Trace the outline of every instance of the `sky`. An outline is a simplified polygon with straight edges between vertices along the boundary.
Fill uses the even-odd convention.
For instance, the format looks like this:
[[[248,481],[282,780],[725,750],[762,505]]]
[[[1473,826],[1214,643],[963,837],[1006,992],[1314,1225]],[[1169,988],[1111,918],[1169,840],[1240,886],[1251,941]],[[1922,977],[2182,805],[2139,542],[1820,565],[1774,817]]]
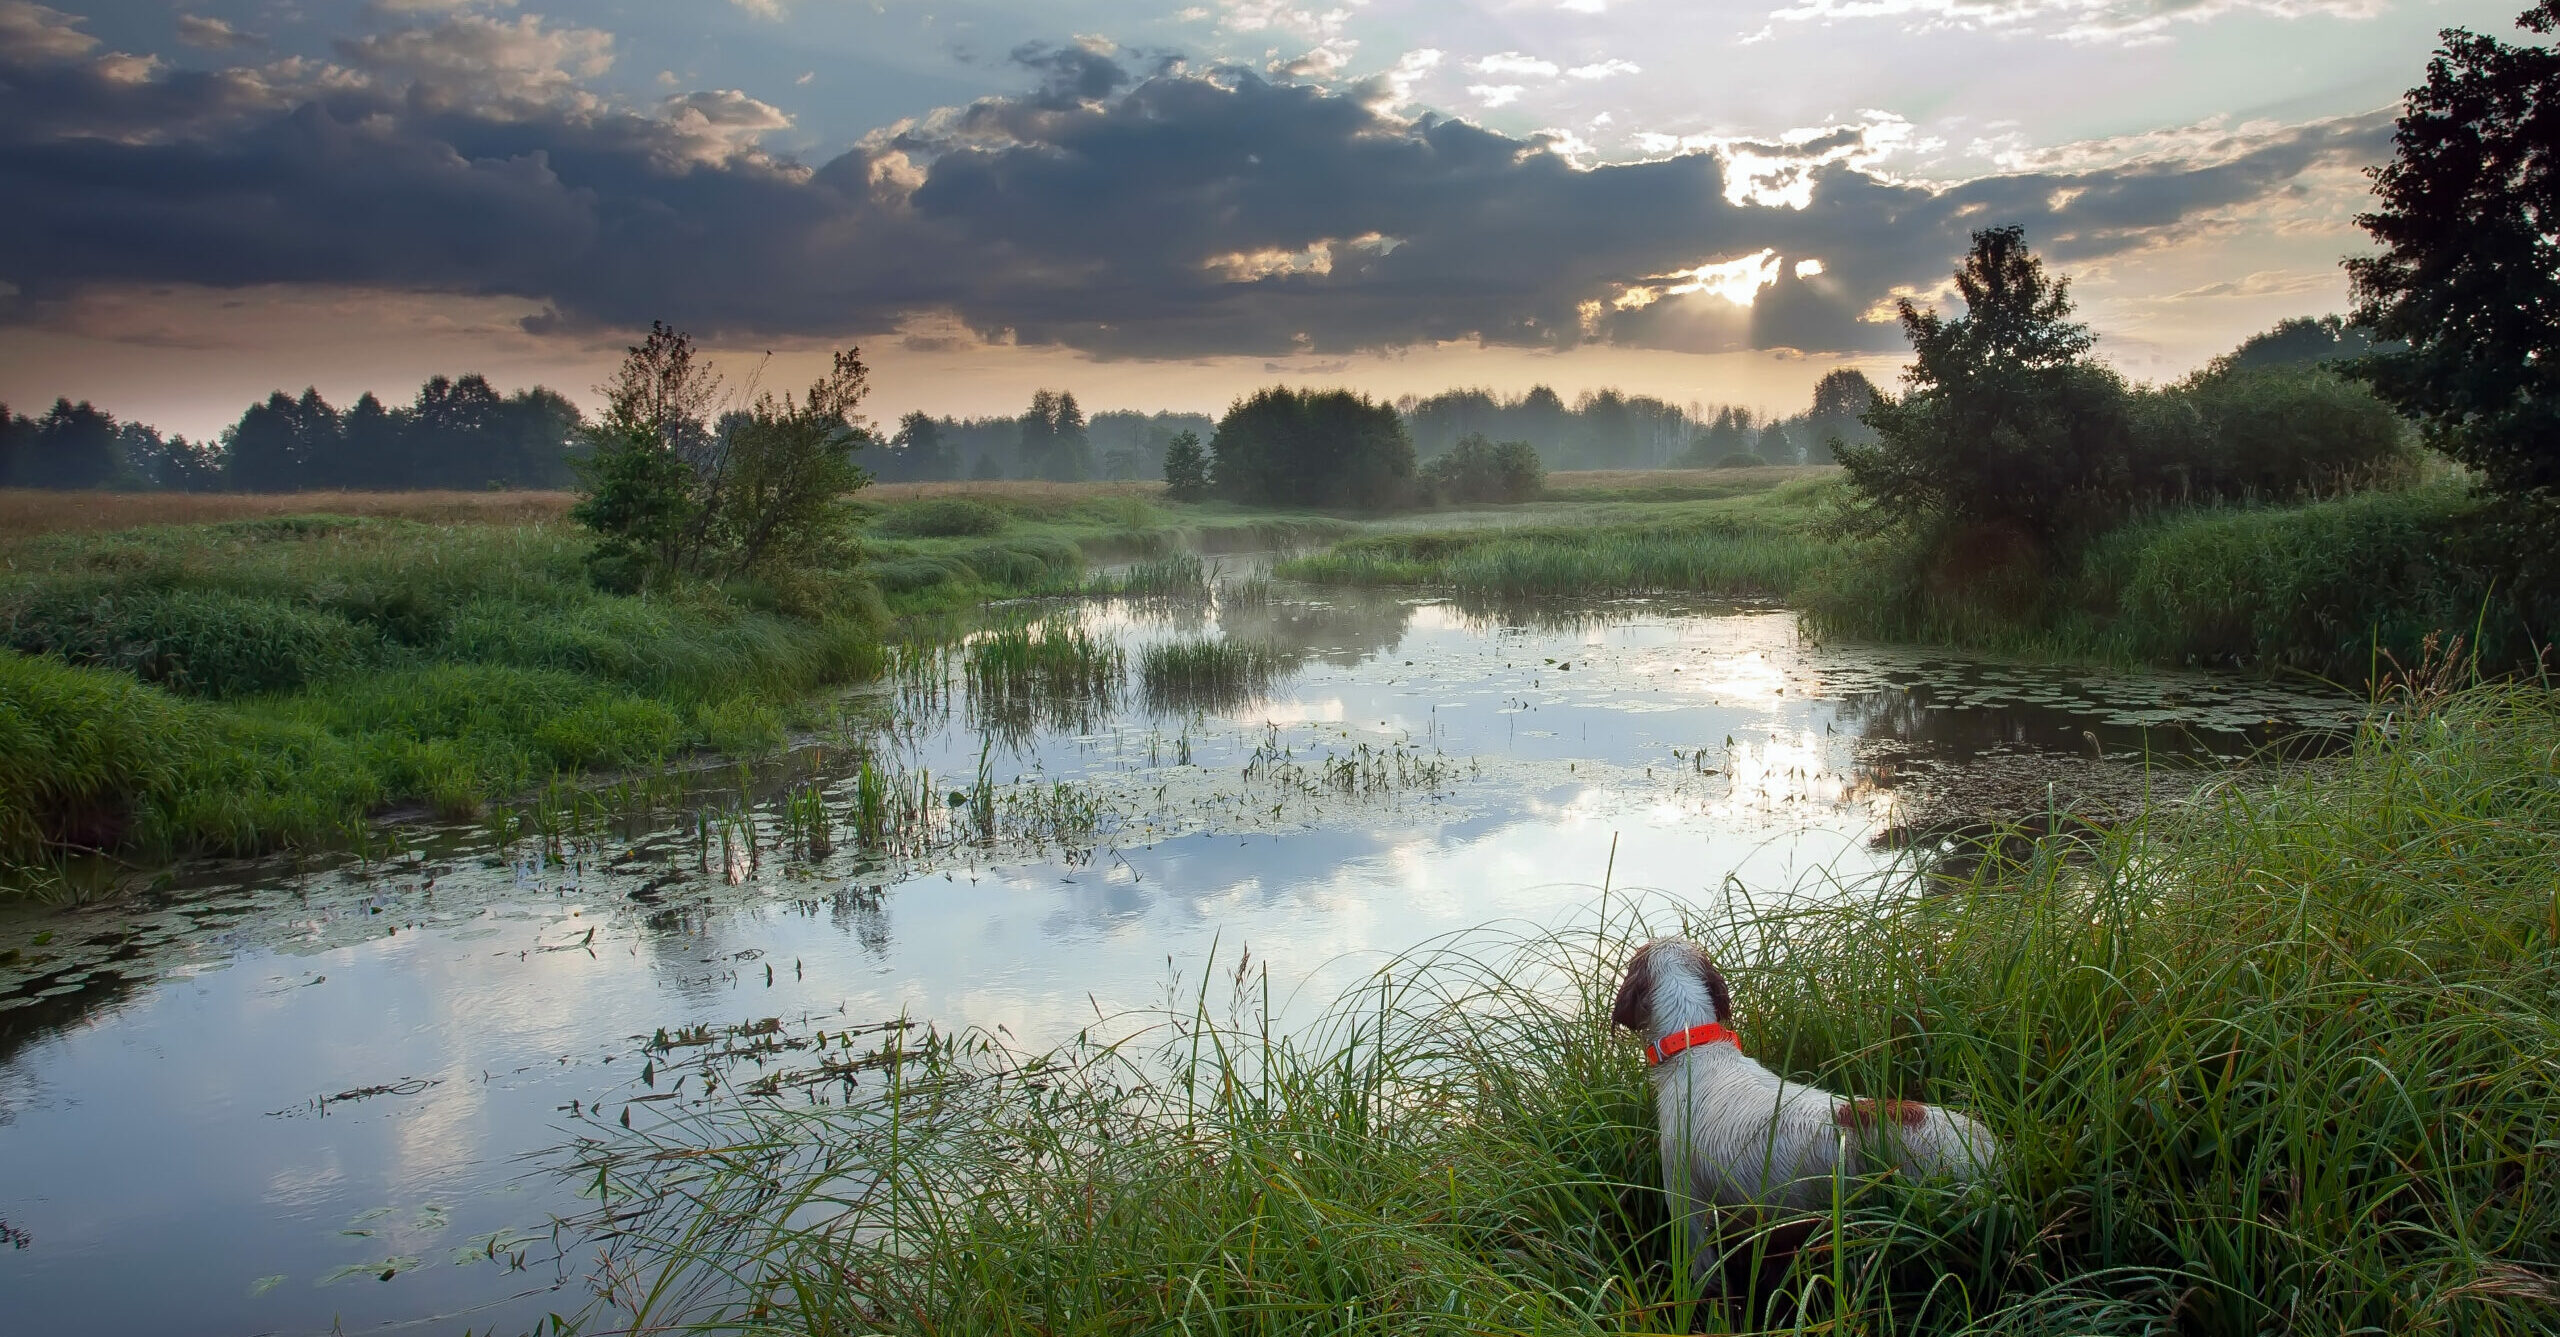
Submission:
[[[1214,410],[1265,383],[1347,387],[1386,397],[1465,386],[1627,391],[1795,411],[1825,370],[1853,364],[1888,382],[1902,364],[1897,299],[1944,305],[1970,230],[2014,223],[2072,286],[2104,356],[2137,381],[2176,378],[2280,318],[2341,310],[2370,168],[2389,154],[2392,113],[2446,26],[2509,34],[2519,0],[1829,0],[692,0],[111,0],[64,7],[0,2],[0,399],[27,413],[62,395],[201,437],[274,388],[405,401],[428,374],[482,371],[503,388],[543,382],[585,402],[634,334],[663,319],[713,348],[735,387],[795,385],[850,343],[873,369],[872,415],[1011,413],[1046,385],[1102,408]]]

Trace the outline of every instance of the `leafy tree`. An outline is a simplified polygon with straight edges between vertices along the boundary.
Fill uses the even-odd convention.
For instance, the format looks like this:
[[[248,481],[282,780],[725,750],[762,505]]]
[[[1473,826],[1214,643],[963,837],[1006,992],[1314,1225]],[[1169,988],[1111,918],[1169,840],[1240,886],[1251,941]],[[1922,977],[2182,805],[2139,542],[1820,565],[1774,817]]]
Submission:
[[[76,404],[59,398],[45,415],[12,431],[14,442],[7,476],[0,481],[12,486],[49,489],[92,489],[108,486],[117,477],[119,456],[117,448],[119,425],[113,417],[85,401]]]
[[[1186,430],[1173,437],[1166,447],[1163,458],[1163,477],[1167,485],[1167,495],[1177,500],[1193,500],[1207,495],[1210,481],[1209,462],[1196,432]]]
[[[1345,391],[1313,392],[1275,386],[1232,406],[1221,420],[1211,444],[1213,492],[1224,498],[1247,503],[1375,509],[1405,504],[1415,491],[1415,461],[1410,441],[1394,408]]]
[[[1754,436],[1752,412],[1748,409],[1725,407],[1718,410],[1707,427],[1695,437],[1686,462],[1694,466],[1721,466],[1732,457],[1750,455]]]
[[[1036,391],[1030,405],[1021,417],[1019,454],[1028,476],[1059,481],[1077,481],[1091,475],[1091,454],[1084,416],[1071,392],[1055,392],[1044,389]]]
[[[589,563],[598,583],[616,589],[677,575],[719,579],[767,569],[836,564],[851,560],[845,504],[869,479],[853,457],[871,439],[858,414],[869,383],[857,350],[841,350],[804,397],[761,395],[747,408],[724,415],[716,429],[701,418],[715,401],[719,378],[684,333],[657,323],[604,387],[607,411],[589,435],[594,450],[580,465],[585,492],[570,514],[599,537]]]
[[[2048,278],[2017,226],[1978,230],[1955,279],[1967,313],[1951,319],[1901,301],[1900,318],[1915,351],[1902,398],[1878,398],[1863,417],[1879,438],[1874,445],[1845,445],[1838,454],[1863,505],[1895,522],[1931,518],[2010,530],[2048,550],[2106,510],[2119,509],[2144,481],[2134,478],[2130,395],[2118,375],[2086,359],[2095,337],[2071,319],[2067,280]]]
[[[312,388],[297,400],[277,390],[262,404],[253,405],[225,434],[226,482],[236,490],[255,492],[288,492],[312,487],[315,456],[333,454],[341,425],[335,410]]]
[[[145,424],[127,422],[118,429],[115,448],[119,459],[119,483],[147,490],[201,492],[217,489],[222,482],[221,460],[215,452],[180,435],[163,439],[157,430]]]
[[[919,410],[910,412],[900,419],[898,428],[883,448],[881,460],[875,471],[883,480],[906,481],[928,481],[949,479],[957,476],[958,464],[949,437],[940,421]]]
[[[2485,486],[2515,503],[2509,519],[2545,536],[2560,535],[2560,51],[2448,28],[2421,87],[2408,91],[2397,122],[2395,158],[2374,172],[2378,207],[2357,219],[2381,245],[2380,253],[2347,262],[2357,302],[2353,320],[2403,347],[2369,352],[2354,369],[2383,399],[2419,421],[2426,442],[2479,471]],[[2518,17],[2517,26],[2540,36],[2560,28],[2560,0],[2546,0]]]
[[[1880,394],[1869,378],[1855,368],[1835,368],[1816,383],[1810,412],[1806,418],[1806,440],[1802,443],[1811,463],[1836,459],[1834,439],[1857,444],[1872,443],[1873,434],[1862,418]]]
[[[1480,434],[1470,434],[1424,469],[1424,474],[1436,499],[1443,501],[1514,502],[1533,500],[1543,488],[1544,470],[1535,448],[1526,441],[1492,442]]]
[[[1757,443],[1756,453],[1764,460],[1774,464],[1793,464],[1799,461],[1799,449],[1782,424],[1773,421],[1763,427]]]
[[[2356,360],[2376,348],[2370,331],[2333,314],[2316,318],[2302,317],[2287,318],[2268,330],[2249,337],[2232,352],[2215,359],[2211,369],[2219,373],[2313,367]]]

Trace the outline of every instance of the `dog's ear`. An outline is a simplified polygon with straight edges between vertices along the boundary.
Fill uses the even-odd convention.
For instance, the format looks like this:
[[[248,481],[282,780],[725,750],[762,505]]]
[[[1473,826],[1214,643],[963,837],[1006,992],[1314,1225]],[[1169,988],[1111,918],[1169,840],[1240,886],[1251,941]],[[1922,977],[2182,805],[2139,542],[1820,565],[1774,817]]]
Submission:
[[[1652,944],[1648,943],[1638,949],[1629,961],[1612,1011],[1612,1023],[1619,1027],[1641,1032],[1651,1023],[1653,1008]]]
[[[1719,970],[1701,953],[1699,957],[1699,965],[1704,984],[1709,994],[1717,1023],[1731,1028],[1735,1022],[1727,984]]]

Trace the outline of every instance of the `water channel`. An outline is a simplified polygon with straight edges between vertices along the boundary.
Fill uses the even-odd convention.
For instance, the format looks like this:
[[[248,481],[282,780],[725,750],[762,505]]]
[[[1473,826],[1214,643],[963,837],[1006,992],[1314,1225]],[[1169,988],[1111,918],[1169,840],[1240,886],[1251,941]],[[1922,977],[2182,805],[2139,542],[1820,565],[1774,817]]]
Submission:
[[[548,1151],[601,1125],[657,1117],[666,1101],[809,1098],[787,1075],[814,1035],[862,1036],[900,1018],[946,1031],[983,1026],[1038,1047],[1117,1009],[1162,1002],[1211,957],[1248,949],[1312,1011],[1383,956],[1443,933],[1506,918],[1554,923],[1588,911],[1602,880],[1696,898],[1726,886],[1813,895],[1895,859],[1893,834],[1973,787],[2013,805],[2070,788],[2174,790],[2273,741],[2352,722],[2358,702],[2244,679],[2033,667],[1809,638],[1786,610],[1665,600],[1499,606],[1284,586],[1247,604],[1091,602],[1027,609],[1127,647],[1119,683],[1073,701],[991,702],[939,656],[845,703],[878,771],[928,798],[884,853],[846,835],[861,801],[853,743],[834,736],[745,775],[724,767],[659,781],[575,821],[403,827],[366,858],[214,865],[112,902],[0,910],[0,1305],[13,1331],[107,1333],[520,1332],[585,1303],[588,1251],[553,1225],[582,1207]],[[1149,643],[1202,635],[1269,644],[1289,665],[1267,690],[1200,697],[1147,689],[1138,661]],[[973,836],[972,792],[995,837]]]

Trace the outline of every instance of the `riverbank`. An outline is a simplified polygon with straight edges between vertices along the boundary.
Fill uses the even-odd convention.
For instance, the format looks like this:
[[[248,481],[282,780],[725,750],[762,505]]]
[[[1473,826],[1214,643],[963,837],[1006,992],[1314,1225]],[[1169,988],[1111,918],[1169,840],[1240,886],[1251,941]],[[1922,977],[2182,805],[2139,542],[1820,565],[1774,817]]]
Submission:
[[[1603,900],[1603,931],[1469,935],[1399,958],[1304,1033],[1271,1034],[1268,991],[1241,962],[1220,961],[1146,1037],[1028,1057],[983,1032],[881,1050],[893,1083],[847,1109],[752,1104],[647,1137],[589,1143],[579,1172],[611,1185],[621,1264],[598,1329],[1047,1332],[1299,1331],[1312,1322],[1400,1331],[1681,1332],[1831,1325],[1881,1331],[2543,1331],[2560,1318],[2560,1166],[2543,1131],[2560,1119],[2560,911],[2548,875],[2560,843],[2560,791],[2548,783],[2560,714],[2548,692],[2484,687],[2393,698],[2341,759],[2254,789],[2225,788],[2105,835],[2089,860],[1986,864],[1957,889],[1793,901],[1757,911]],[[1854,1095],[1944,1101],[1986,1120],[2010,1148],[2000,1180],[1975,1194],[1893,1182],[1853,1185],[1796,1264],[1749,1301],[1694,1304],[1664,1252],[1644,1073],[1632,1043],[1605,1025],[1617,967],[1639,937],[1674,930],[1707,942],[1727,967],[1744,1045],[1781,1072]]]
[[[1865,640],[1941,645],[2040,660],[2302,672],[2354,687],[2373,682],[2395,660],[2415,663],[2431,633],[2443,644],[2458,636],[2491,669],[2530,668],[2549,630],[2535,625],[2533,609],[2499,586],[2479,542],[2483,508],[2457,480],[2302,503],[2182,507],[2149,514],[2089,542],[2059,565],[2025,542],[1994,534],[1862,534],[1842,516],[1846,484],[1836,470],[1792,470],[1753,489],[1709,500],[1534,503],[1345,541],[1280,566],[1279,575],[1321,584],[1431,587],[1502,596],[1669,592],[1792,602],[1820,633]]]
[[[755,756],[830,718],[832,691],[875,675],[903,623],[997,599],[1081,590],[1088,565],[1186,549],[1231,550],[1316,542],[1354,531],[1349,521],[1164,504],[1153,485],[1000,484],[886,486],[866,491],[856,514],[865,527],[862,564],[625,595],[595,589],[582,564],[588,540],[564,519],[568,494],[0,495],[0,513],[30,518],[0,543],[0,625],[13,651],[0,661],[0,858],[19,883],[59,878],[67,862],[99,854],[140,861],[362,842],[386,811],[454,818],[563,777],[658,766],[692,752]]]

